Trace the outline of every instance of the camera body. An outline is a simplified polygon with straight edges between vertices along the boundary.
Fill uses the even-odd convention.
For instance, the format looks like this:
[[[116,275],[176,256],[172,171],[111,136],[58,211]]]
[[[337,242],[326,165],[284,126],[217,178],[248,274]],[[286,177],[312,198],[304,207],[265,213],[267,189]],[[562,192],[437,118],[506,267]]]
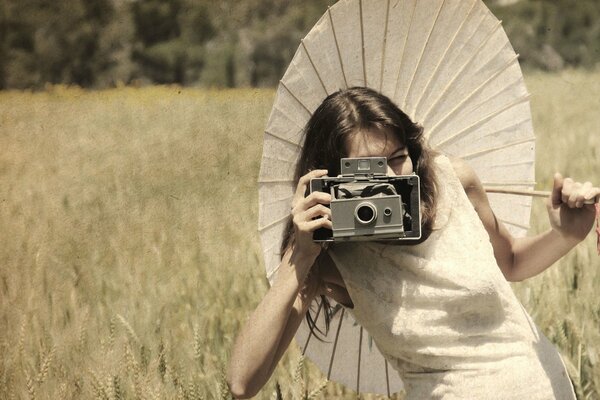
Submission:
[[[378,240],[411,241],[421,239],[420,188],[418,175],[387,176],[387,159],[383,157],[368,157],[364,158],[341,158],[341,175],[335,177],[313,178],[310,183],[309,193],[317,191],[330,193],[332,198],[331,207],[333,230],[322,228],[316,230],[313,234],[313,240],[319,242],[339,241]]]

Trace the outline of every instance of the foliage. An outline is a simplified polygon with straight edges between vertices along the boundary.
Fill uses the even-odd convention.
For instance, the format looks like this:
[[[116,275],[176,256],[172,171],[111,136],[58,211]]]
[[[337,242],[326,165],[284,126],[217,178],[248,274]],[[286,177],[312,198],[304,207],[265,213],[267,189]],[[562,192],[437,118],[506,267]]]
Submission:
[[[521,62],[530,67],[539,68],[547,70],[558,70],[566,66],[594,67],[600,60],[600,10],[597,0],[557,0],[551,1],[529,0],[522,0],[511,5],[502,7],[492,5],[492,10],[498,18],[502,19],[508,35],[515,49],[520,55]]]
[[[0,69],[0,88],[17,88],[38,87],[45,83],[67,83],[93,87],[99,74],[110,67],[109,55],[112,49],[105,47],[108,38],[104,37],[105,28],[110,25],[115,13],[115,8],[110,0],[68,0],[57,2],[50,2],[42,0],[3,1],[1,15],[0,30],[7,33],[0,38],[3,57],[3,65]]]
[[[302,37],[335,0],[290,1],[286,0],[221,0],[217,2],[208,0],[69,0],[54,2],[43,0],[6,0],[0,3],[0,88],[41,88],[47,83],[63,83],[95,88],[134,83],[166,83],[223,87],[274,86],[282,76]],[[595,0],[511,0],[485,0],[492,11],[501,19],[512,43],[526,67],[556,70],[569,66],[593,67],[600,59],[600,8]]]

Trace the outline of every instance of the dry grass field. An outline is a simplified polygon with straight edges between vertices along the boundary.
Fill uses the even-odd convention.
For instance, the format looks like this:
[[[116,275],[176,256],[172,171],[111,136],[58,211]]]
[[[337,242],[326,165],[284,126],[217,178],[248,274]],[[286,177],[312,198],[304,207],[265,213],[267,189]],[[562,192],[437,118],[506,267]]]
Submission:
[[[257,232],[257,182],[263,129],[274,97],[273,90],[216,91],[162,87],[141,89],[127,88],[99,92],[53,87],[42,93],[0,92],[0,333],[0,399],[198,399],[229,398],[223,375],[236,332],[267,290]],[[581,399],[600,399],[600,257],[595,254],[595,237],[591,236],[546,273],[513,286],[527,310],[561,351]],[[556,168],[579,179],[591,179],[600,185],[600,72],[569,71],[558,74],[527,73],[537,137],[539,189],[548,188]],[[299,399],[312,392],[316,398],[355,398],[355,393],[325,380],[310,362],[301,362],[298,349],[293,345],[258,398],[271,399],[278,381],[284,399]],[[536,201],[532,218],[535,232],[547,227],[543,201]]]

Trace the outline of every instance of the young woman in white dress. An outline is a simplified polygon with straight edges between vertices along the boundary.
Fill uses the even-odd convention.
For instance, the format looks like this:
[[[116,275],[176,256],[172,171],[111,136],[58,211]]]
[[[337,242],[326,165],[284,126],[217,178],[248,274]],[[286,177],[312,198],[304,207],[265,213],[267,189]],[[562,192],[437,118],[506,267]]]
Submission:
[[[586,237],[594,224],[595,209],[584,202],[599,195],[600,189],[589,182],[579,183],[555,173],[553,189],[547,205],[551,229],[533,237],[513,238],[490,208],[487,196],[476,174],[465,162],[438,154],[425,145],[422,128],[414,123],[385,96],[366,88],[352,88],[331,94],[314,113],[305,129],[306,139],[296,170],[297,189],[293,201],[288,229],[283,239],[282,258],[274,283],[239,333],[232,352],[227,380],[234,397],[243,398],[253,397],[266,383],[295,334],[314,297],[330,298],[345,306],[359,323],[368,330],[381,352],[401,376],[409,399],[505,398],[552,399],[574,399],[573,389],[557,351],[537,328],[514,295],[507,281],[520,281],[541,273]],[[317,228],[331,228],[330,194],[319,192],[304,196],[311,178],[338,175],[340,157],[387,157],[389,175],[419,174],[421,185],[422,241],[414,245],[392,245],[388,242],[350,242],[325,248],[311,239]]]

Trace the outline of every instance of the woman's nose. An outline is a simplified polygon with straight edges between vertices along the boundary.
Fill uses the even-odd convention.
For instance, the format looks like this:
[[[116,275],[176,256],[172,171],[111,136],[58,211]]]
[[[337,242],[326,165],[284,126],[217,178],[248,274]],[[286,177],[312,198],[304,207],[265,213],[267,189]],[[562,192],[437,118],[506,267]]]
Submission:
[[[387,166],[387,174],[388,176],[392,176],[396,175],[396,174],[392,168],[391,168],[389,164]]]

